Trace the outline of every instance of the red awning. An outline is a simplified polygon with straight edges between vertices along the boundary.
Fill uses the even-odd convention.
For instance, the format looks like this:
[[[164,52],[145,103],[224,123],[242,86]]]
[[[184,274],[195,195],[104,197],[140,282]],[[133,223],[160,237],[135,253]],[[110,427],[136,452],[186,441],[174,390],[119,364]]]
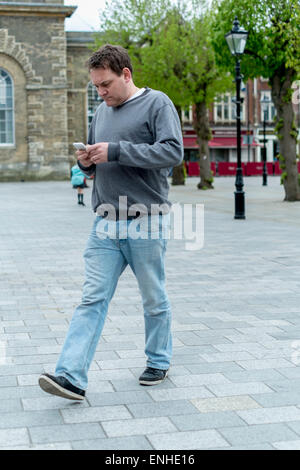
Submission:
[[[236,148],[237,146],[237,139],[234,137],[214,137],[213,139],[209,141],[209,147],[212,148]]]
[[[197,143],[196,137],[183,137],[183,142],[184,148],[191,148],[193,149],[198,148],[198,144]]]
[[[209,141],[209,147],[212,148],[236,148],[237,146],[237,142],[236,137],[212,137],[214,138]],[[198,148],[197,140],[196,137],[188,137],[184,136],[183,139],[184,148],[190,149],[194,149]],[[241,141],[241,147],[245,147],[249,146],[247,144],[243,144],[242,139]],[[254,142],[250,145],[252,146],[256,146],[260,145],[253,141]]]

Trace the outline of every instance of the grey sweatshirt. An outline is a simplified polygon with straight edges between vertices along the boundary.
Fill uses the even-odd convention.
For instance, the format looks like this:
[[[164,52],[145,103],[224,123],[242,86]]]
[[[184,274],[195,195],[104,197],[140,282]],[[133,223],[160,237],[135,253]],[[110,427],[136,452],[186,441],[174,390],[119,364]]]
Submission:
[[[143,94],[117,107],[108,107],[105,102],[101,103],[96,111],[89,131],[88,144],[92,144],[100,142],[109,142],[108,151],[108,162],[99,164],[86,168],[79,163],[80,168],[88,176],[94,175],[92,198],[92,205],[94,212],[102,204],[111,204],[118,212],[119,206],[119,196],[126,196],[128,209],[132,204],[143,204],[147,209],[147,214],[151,213],[151,205],[164,205],[166,209],[162,212],[168,212],[171,204],[168,200],[169,185],[167,179],[170,168],[180,164],[183,158],[183,146],[181,126],[177,112],[171,100],[162,92],[146,88]]]

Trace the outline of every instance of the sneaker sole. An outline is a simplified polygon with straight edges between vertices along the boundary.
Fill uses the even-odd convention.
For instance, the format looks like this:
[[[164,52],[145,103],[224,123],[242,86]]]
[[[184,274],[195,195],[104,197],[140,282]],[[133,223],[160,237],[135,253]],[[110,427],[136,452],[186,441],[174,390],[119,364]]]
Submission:
[[[159,384],[163,382],[167,376],[168,375],[168,371],[165,376],[164,377],[164,378],[157,380],[151,381],[143,380],[139,380],[140,385],[144,385],[151,386]]]
[[[61,397],[73,400],[84,400],[84,396],[79,395],[64,388],[46,376],[41,376],[39,379],[39,384],[42,389],[43,390],[47,393]]]

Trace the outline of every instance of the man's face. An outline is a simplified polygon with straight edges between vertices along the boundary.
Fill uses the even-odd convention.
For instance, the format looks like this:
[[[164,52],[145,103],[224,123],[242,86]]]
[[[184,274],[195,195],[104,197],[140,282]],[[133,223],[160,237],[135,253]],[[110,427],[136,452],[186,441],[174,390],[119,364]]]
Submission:
[[[91,81],[96,88],[99,95],[105,102],[107,106],[111,106],[113,107],[118,106],[128,99],[129,92],[128,88],[131,76],[129,69],[124,68],[121,76],[119,76],[109,68],[100,68],[96,69],[91,69],[90,72]]]

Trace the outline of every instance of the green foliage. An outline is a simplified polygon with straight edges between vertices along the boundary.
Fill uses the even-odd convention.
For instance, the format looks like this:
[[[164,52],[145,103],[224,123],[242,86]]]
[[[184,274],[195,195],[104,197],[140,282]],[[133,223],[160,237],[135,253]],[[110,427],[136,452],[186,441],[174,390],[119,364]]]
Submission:
[[[298,138],[297,140],[298,136],[298,132],[294,130],[293,129],[290,133],[291,137],[293,137],[297,142]]]
[[[214,44],[217,62],[226,69],[234,67],[234,59],[231,55],[224,38],[225,34],[231,30],[234,17],[237,16],[240,23],[249,33],[244,55],[241,62],[241,68],[245,78],[266,77],[272,90],[272,98],[277,111],[276,128],[277,134],[280,144],[281,152],[285,152],[285,161],[281,161],[281,168],[285,170],[281,177],[281,183],[285,185],[286,200],[300,200],[300,192],[298,188],[298,179],[289,163],[294,162],[296,154],[296,132],[291,123],[291,117],[293,113],[292,103],[293,83],[300,75],[300,5],[299,0],[250,0],[215,0],[213,4],[216,12],[213,28],[214,32]],[[284,132],[280,132],[284,124]],[[291,136],[294,140],[291,145]]]
[[[280,130],[281,129],[283,128],[284,122],[283,118],[279,119],[278,119],[276,123],[275,129],[274,129],[277,134]]]
[[[291,137],[293,137],[296,141],[297,143],[298,141],[298,130],[296,125],[295,120],[293,120],[290,133]]]
[[[232,86],[232,78],[229,73],[225,73],[216,65],[211,33],[211,18],[205,7],[205,1],[180,0],[175,4],[170,0],[114,0],[106,3],[106,7],[101,13],[101,25],[100,32],[96,40],[96,49],[105,43],[120,44],[127,49],[132,59],[134,71],[134,80],[137,86],[148,86],[165,92],[178,107],[189,106],[197,102],[204,102],[208,105],[212,103],[216,95],[229,90]]]
[[[211,177],[209,179],[205,180],[211,184],[215,181],[214,180],[213,174],[211,171],[210,174],[211,172]]]
[[[283,118],[279,118],[281,119],[277,119],[276,124],[274,130],[279,140],[282,140],[284,135],[280,134],[280,130],[282,129],[284,125],[284,121]]]
[[[283,96],[282,100],[284,103],[288,103],[291,102],[292,97],[293,93],[293,89],[291,88],[287,90],[285,95]]]
[[[279,72],[283,79],[288,70],[292,73],[295,80],[300,71],[300,6],[298,0],[246,0],[223,0],[214,0],[213,7],[216,12],[213,25],[214,35],[214,44],[218,62],[227,69],[234,67],[234,59],[231,55],[223,36],[231,30],[233,20],[236,14],[241,24],[249,33],[245,53],[242,62],[242,70],[246,79],[261,76],[270,80]],[[290,100],[289,93],[285,99]]]
[[[283,172],[281,175],[280,182],[280,184],[284,184],[284,182],[287,177],[287,172]]]

